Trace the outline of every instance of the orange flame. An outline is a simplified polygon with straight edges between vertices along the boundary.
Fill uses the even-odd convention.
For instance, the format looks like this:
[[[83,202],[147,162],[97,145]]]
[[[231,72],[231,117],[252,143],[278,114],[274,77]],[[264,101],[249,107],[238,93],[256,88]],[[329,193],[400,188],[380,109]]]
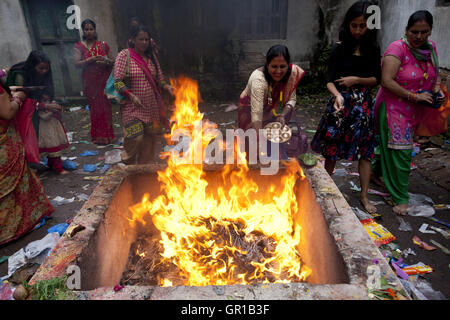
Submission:
[[[151,202],[148,194],[144,196],[141,202],[130,208],[132,215],[130,224],[133,226],[138,222],[145,224],[144,217],[151,214],[153,224],[160,232],[164,252],[161,253],[163,261],[169,261],[177,266],[180,271],[180,278],[185,279],[184,285],[193,286],[244,284],[260,282],[280,282],[303,281],[311,274],[311,270],[302,264],[298,250],[301,234],[301,228],[294,220],[298,207],[294,187],[299,177],[303,179],[304,175],[297,161],[289,162],[287,168],[276,185],[269,186],[266,193],[261,195],[258,184],[249,176],[250,169],[245,164],[236,168],[226,164],[221,173],[221,186],[213,191],[209,190],[203,165],[178,164],[169,157],[167,170],[157,173],[162,193]],[[176,109],[171,119],[174,123],[169,139],[176,130],[183,130],[191,139],[190,151],[198,149],[203,152],[214,137],[204,133],[209,129],[218,127],[203,121],[203,114],[197,109],[200,98],[197,82],[187,78],[180,78],[171,81],[176,93]],[[252,247],[264,238],[265,248],[258,258],[250,259]],[[174,279],[160,279],[159,286],[171,286]],[[235,264],[239,260],[249,260],[249,265],[245,267]],[[189,158],[194,164],[195,152],[189,152]]]

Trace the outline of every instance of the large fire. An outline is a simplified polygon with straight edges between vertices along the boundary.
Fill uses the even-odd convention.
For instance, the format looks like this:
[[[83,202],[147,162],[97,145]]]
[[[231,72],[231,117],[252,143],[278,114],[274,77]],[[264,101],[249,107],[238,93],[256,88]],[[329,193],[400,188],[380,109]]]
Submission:
[[[169,157],[166,171],[157,172],[162,193],[151,202],[149,195],[145,195],[141,202],[130,208],[132,215],[131,224],[141,223],[145,225],[145,217],[150,215],[154,225],[160,232],[160,245],[163,249],[159,262],[174,265],[179,271],[178,277],[187,286],[226,285],[237,284],[295,282],[303,281],[311,274],[311,270],[302,264],[298,250],[301,234],[301,227],[293,220],[299,209],[293,187],[299,179],[305,179],[297,161],[289,162],[278,183],[268,187],[269,192],[258,192],[259,186],[249,175],[248,165],[233,166],[225,165],[221,173],[221,186],[213,191],[207,189],[208,185],[203,165],[181,164]],[[184,130],[191,138],[191,151],[199,146],[203,151],[215,137],[204,132],[214,126],[209,122],[203,120],[203,115],[198,109],[200,97],[197,83],[190,79],[181,77],[176,80],[170,80],[176,94],[175,110],[172,116],[172,134],[177,130]],[[158,281],[160,286],[172,286],[177,280],[160,277]],[[194,163],[195,153],[190,151],[191,163]],[[246,157],[238,152],[237,157]]]

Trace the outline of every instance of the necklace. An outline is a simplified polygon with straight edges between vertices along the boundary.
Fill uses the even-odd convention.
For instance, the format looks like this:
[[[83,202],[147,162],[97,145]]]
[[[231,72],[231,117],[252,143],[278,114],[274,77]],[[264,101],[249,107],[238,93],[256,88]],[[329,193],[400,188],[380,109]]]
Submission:
[[[425,78],[427,81],[429,77],[428,70],[428,62],[425,62],[426,68],[425,70],[422,66],[422,62],[420,61],[418,61],[418,64],[423,73],[424,78]]]
[[[280,92],[280,97],[279,108],[278,112],[276,112],[274,107],[272,108],[272,112],[275,117],[279,117],[281,115],[283,108],[283,91]],[[269,97],[268,101],[269,105],[273,106],[273,89],[271,84],[269,87]]]
[[[86,46],[88,49],[89,53],[91,57],[98,56],[99,54],[99,49],[95,41],[90,49],[88,45],[86,42]]]

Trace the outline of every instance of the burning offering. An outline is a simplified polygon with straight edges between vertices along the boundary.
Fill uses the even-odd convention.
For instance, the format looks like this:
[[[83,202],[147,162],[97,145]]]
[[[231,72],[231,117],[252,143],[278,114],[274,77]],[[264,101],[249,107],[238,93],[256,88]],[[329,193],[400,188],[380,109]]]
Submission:
[[[172,81],[176,96],[176,109],[171,119],[174,124],[168,140],[176,135],[177,130],[191,138],[189,148],[183,152],[183,163],[166,153],[168,167],[157,174],[161,189],[158,195],[145,194],[141,202],[130,208],[132,216],[129,220],[131,228],[147,229],[132,246],[127,268],[122,277],[122,285],[194,286],[300,282],[305,281],[312,271],[301,262],[301,254],[298,250],[303,230],[294,217],[300,211],[296,195],[299,181],[305,178],[297,160],[286,163],[286,170],[272,177],[270,184],[264,183],[245,165],[224,165],[222,170],[213,174],[213,182],[206,178],[207,173],[202,163],[195,162],[199,149],[203,155],[209,144],[218,136],[211,133],[215,126],[204,120],[197,107],[200,99],[197,82],[186,78],[180,78]],[[242,160],[246,157],[237,150],[236,157]]]

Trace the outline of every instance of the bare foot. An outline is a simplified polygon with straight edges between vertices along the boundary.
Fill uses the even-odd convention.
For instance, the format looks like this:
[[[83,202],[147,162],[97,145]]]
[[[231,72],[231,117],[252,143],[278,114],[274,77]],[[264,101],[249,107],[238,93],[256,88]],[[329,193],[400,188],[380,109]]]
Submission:
[[[402,216],[406,216],[409,210],[409,208],[408,204],[401,204],[393,207],[393,209],[394,213],[395,213]]]
[[[364,197],[361,197],[360,201],[366,211],[370,214],[375,214],[377,212],[377,208],[370,202],[368,198]]]

